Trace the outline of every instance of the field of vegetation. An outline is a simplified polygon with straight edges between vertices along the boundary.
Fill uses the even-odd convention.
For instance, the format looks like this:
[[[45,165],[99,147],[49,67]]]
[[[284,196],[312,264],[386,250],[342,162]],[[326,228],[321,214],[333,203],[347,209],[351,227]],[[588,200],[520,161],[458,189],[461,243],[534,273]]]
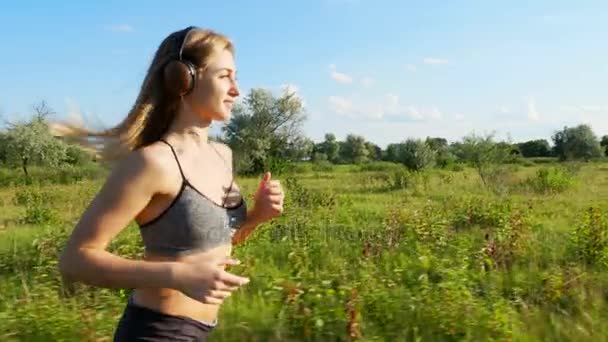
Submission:
[[[397,341],[508,340],[519,341],[600,341],[608,339],[608,162],[577,163],[531,162],[504,165],[480,178],[480,171],[467,166],[410,171],[400,164],[376,161],[359,165],[334,165],[322,162],[294,164],[278,176],[286,191],[285,215],[259,228],[249,241],[235,250],[235,254],[243,263],[232,271],[251,277],[251,283],[226,301],[211,340],[226,341]],[[21,170],[0,169],[0,338],[4,341],[109,341],[130,291],[101,289],[80,285],[67,289],[57,271],[57,258],[74,224],[103,180],[104,170],[94,167],[29,168],[30,184],[23,184]],[[125,257],[140,257],[142,250],[136,225],[129,226],[109,248]],[[238,179],[246,195],[252,194],[259,178],[242,176]]]

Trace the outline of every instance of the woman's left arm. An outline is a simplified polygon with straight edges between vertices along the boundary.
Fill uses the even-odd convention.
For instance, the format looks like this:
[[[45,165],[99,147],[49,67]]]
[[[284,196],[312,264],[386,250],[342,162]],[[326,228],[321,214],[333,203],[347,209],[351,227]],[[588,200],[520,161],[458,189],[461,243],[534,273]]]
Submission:
[[[284,194],[279,180],[271,180],[271,172],[266,172],[258,187],[257,191],[254,195],[254,205],[252,209],[248,211],[246,218],[240,226],[235,232],[232,238],[232,244],[235,245],[242,243],[253,233],[258,226],[280,215],[283,211]],[[225,159],[231,167],[231,173],[233,163],[232,156],[232,152],[229,146],[219,143],[218,145]]]
[[[232,237],[232,244],[237,245],[245,241],[258,226],[263,223],[256,216],[254,211],[250,210],[247,215],[246,219],[236,231]]]
[[[271,180],[271,173],[267,171],[259,185],[254,197],[255,202],[253,208],[248,212],[247,217],[243,223],[233,236],[231,244],[236,245],[245,241],[250,234],[261,224],[271,220],[280,215],[283,211],[284,194],[279,180]]]

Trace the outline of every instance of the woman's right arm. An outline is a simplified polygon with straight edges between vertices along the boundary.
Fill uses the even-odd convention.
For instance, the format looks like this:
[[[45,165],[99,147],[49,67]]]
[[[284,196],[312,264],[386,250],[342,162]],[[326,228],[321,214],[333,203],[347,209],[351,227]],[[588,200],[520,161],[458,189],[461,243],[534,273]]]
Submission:
[[[152,287],[165,287],[174,288],[176,280],[177,262],[152,262],[141,260],[131,260],[109,253],[106,249],[111,240],[127,226],[148,203],[159,187],[159,180],[163,179],[163,167],[158,157],[154,158],[151,150],[145,148],[131,153],[113,169],[108,179],[82,216],[67,243],[59,261],[59,269],[63,276],[71,281],[77,281],[100,287],[121,288]]]

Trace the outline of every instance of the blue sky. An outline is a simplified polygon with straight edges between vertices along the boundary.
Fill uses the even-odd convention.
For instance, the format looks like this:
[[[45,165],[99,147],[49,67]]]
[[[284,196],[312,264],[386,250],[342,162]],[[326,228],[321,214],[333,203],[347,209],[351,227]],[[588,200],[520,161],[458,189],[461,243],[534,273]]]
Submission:
[[[287,85],[304,99],[308,114],[304,130],[308,136],[319,142],[328,131],[342,139],[349,133],[360,134],[381,146],[411,137],[442,136],[454,141],[471,132],[482,133],[495,131],[501,139],[509,136],[514,141],[536,138],[549,138],[554,131],[566,125],[590,123],[597,135],[608,134],[608,2],[548,0],[526,1],[389,1],[341,0],[291,1],[144,1],[65,1],[24,1],[0,4],[0,113],[9,120],[29,114],[34,103],[44,99],[60,115],[76,111],[96,116],[109,125],[118,122],[132,105],[151,58],[160,41],[170,32],[191,25],[212,28],[229,36],[235,41],[240,84],[244,94],[252,87],[266,87],[277,93]]]

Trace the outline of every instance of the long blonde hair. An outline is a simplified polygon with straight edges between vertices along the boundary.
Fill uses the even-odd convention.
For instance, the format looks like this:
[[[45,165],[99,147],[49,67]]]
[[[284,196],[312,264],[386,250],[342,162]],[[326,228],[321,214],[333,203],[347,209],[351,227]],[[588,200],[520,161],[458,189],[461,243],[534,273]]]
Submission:
[[[95,154],[97,158],[107,161],[113,161],[123,156],[128,152],[152,143],[158,140],[166,133],[173,121],[179,108],[181,95],[166,90],[172,85],[166,82],[163,71],[168,62],[175,60],[183,40],[183,56],[198,69],[204,69],[213,53],[218,50],[226,49],[234,54],[234,46],[229,38],[212,30],[195,28],[173,32],[162,41],[156,52],[141,86],[137,99],[125,118],[119,124],[112,128],[96,131],[86,128],[83,123],[69,122],[55,122],[50,124],[51,131],[55,135],[77,143],[87,150]]]

